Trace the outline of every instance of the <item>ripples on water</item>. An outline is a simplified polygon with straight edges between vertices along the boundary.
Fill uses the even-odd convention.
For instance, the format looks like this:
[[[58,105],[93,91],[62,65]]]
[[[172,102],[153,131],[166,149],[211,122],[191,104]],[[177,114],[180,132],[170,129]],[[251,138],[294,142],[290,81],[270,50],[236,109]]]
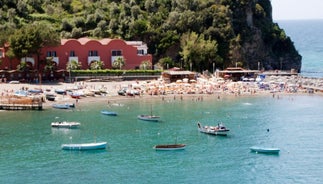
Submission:
[[[320,141],[323,137],[323,108],[322,104],[323,98],[319,96],[284,96],[278,100],[271,97],[256,97],[224,98],[220,100],[206,96],[201,102],[191,99],[180,100],[142,99],[125,102],[123,106],[116,106],[110,107],[120,115],[116,117],[109,117],[100,114],[100,110],[107,108],[105,103],[94,103],[87,105],[81,103],[74,111],[63,111],[55,109],[47,109],[43,111],[23,112],[0,112],[1,119],[0,128],[0,154],[1,158],[0,169],[0,183],[177,183],[323,183],[321,173],[323,145]],[[72,151],[64,151],[60,149],[60,144],[72,142],[77,143],[96,141],[107,141],[109,145],[106,150],[84,152]],[[214,125],[221,121],[230,128],[230,135],[226,137],[220,137],[203,134],[197,131],[197,120],[206,125]],[[54,129],[50,128],[50,122],[59,120],[81,121],[81,128],[73,130]],[[282,152],[278,155],[269,155],[257,154],[249,151],[249,146],[258,145],[280,147]],[[187,148],[181,151],[159,152],[152,149],[155,144],[176,143],[187,143]],[[150,113],[151,105],[154,113],[160,115],[163,121],[159,123],[154,123],[141,121],[136,118],[137,114]]]

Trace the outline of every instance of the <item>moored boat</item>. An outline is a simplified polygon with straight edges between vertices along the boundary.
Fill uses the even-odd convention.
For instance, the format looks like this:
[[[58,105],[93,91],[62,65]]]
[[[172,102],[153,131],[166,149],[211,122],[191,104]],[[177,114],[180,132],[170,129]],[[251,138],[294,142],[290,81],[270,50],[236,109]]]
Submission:
[[[153,115],[152,108],[151,106],[151,110],[150,115],[145,114],[147,115],[142,114],[137,116],[138,119],[145,121],[158,122],[160,120],[160,116]]]
[[[219,135],[226,136],[230,130],[227,128],[221,123],[217,124],[219,125],[213,126],[201,126],[203,125],[199,122],[197,123],[198,125],[198,130],[203,133],[215,135]]]
[[[65,95],[66,94],[66,90],[64,89],[55,89],[55,92],[58,94]]]
[[[61,146],[63,150],[74,150],[78,151],[87,150],[92,150],[105,149],[107,145],[107,142],[102,142],[96,143],[97,142],[93,143],[89,143],[75,144],[62,144],[62,146]]]
[[[80,123],[78,122],[70,122],[65,121],[61,122],[52,122],[51,125],[52,127],[61,128],[76,128],[80,126]]]
[[[160,120],[160,116],[150,115],[138,115],[137,118],[141,120],[147,121],[158,122]]]
[[[51,101],[55,101],[56,95],[52,94],[46,94],[45,96],[47,100]]]
[[[113,111],[102,110],[101,113],[102,114],[110,116],[117,116],[117,113]]]
[[[187,144],[164,144],[160,145],[156,145],[153,147],[155,150],[166,151],[177,150],[181,150],[185,149],[186,145]]]
[[[251,146],[253,147],[250,147],[250,150],[257,153],[273,154],[279,154],[280,150],[279,148],[269,147]]]
[[[61,109],[65,109],[74,108],[75,106],[76,105],[72,103],[68,104],[70,103],[67,103],[63,104],[53,104],[52,107],[54,108]]]

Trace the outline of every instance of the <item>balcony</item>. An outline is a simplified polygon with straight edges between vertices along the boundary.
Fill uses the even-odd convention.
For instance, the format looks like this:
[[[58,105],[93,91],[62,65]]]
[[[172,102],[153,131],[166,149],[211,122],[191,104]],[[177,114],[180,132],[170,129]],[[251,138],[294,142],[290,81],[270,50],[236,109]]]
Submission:
[[[91,65],[89,64],[93,61],[100,61],[100,56],[89,56],[88,59],[88,64]]]
[[[54,62],[58,65],[59,63],[59,57],[48,57],[45,59],[50,60]]]
[[[75,61],[78,63],[79,61],[77,56],[72,56],[74,57],[69,57],[68,62]]]

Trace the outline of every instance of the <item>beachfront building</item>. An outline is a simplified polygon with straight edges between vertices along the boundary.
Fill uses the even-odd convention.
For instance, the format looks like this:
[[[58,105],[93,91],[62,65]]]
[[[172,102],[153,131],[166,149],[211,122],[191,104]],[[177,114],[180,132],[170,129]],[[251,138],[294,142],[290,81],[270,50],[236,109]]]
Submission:
[[[43,72],[43,79],[50,78],[65,77],[67,74],[66,67],[69,61],[73,61],[77,62],[81,69],[89,69],[92,62],[99,61],[103,62],[103,69],[112,69],[113,64],[116,60],[121,58],[124,61],[125,65],[120,67],[120,69],[139,69],[140,64],[145,61],[152,63],[152,55],[148,53],[148,48],[146,44],[141,41],[127,41],[120,39],[111,39],[107,38],[99,40],[87,38],[82,38],[78,39],[62,39],[60,45],[53,47],[44,47],[41,52],[40,61],[52,60],[55,70],[49,73]],[[19,59],[6,57],[6,53],[9,49],[9,45],[7,45],[0,49],[0,77],[15,80],[23,78],[37,78],[36,73],[38,66],[37,56],[30,56]],[[19,72],[16,70],[18,65],[25,60],[29,68],[28,72]],[[47,62],[41,62],[40,70],[44,71],[45,63]]]

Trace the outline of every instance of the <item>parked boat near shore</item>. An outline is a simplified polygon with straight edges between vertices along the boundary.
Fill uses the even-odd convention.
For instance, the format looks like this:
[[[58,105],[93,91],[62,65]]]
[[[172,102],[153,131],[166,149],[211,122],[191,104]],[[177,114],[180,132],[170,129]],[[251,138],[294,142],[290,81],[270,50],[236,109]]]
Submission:
[[[61,122],[53,122],[51,123],[51,127],[62,128],[76,128],[80,126],[80,123],[78,122],[70,122],[65,121]]]
[[[163,144],[159,145],[156,145],[153,147],[155,150],[166,151],[178,150],[182,150],[185,149],[186,145],[187,144]]]
[[[102,110],[101,113],[102,114],[110,116],[117,116],[117,113],[113,111]]]
[[[64,150],[74,150],[78,151],[89,150],[93,150],[106,149],[107,143],[108,142],[102,142],[96,143],[96,142],[94,143],[90,143],[74,144],[62,144],[61,148]]]

